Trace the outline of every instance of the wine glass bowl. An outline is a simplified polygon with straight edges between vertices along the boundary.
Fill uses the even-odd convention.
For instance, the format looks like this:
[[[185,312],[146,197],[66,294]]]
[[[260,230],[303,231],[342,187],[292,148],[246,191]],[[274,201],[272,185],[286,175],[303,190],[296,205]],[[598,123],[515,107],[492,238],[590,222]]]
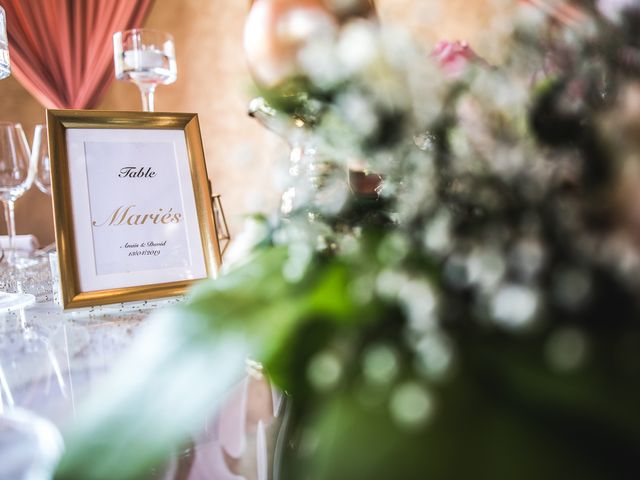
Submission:
[[[31,161],[37,166],[36,168],[35,185],[41,192],[47,195],[51,195],[51,168],[48,145],[48,137],[46,127],[45,125],[36,125],[31,150],[31,155],[35,158]]]
[[[0,199],[3,203],[14,202],[24,194],[32,186],[36,172],[36,165],[31,163],[30,156],[30,150],[23,130],[21,124],[8,122],[0,122]]]
[[[129,81],[137,85],[141,93],[144,111],[154,111],[154,98],[155,88],[159,85],[171,84],[177,80],[177,66],[175,56],[175,49],[173,37],[166,33],[148,29],[134,29],[115,33],[113,37],[115,75],[118,80]]]

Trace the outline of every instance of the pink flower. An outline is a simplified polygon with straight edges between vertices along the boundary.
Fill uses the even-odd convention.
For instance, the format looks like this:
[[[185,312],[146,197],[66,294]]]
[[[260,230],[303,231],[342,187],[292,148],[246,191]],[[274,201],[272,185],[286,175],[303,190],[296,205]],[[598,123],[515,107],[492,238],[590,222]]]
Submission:
[[[439,41],[431,54],[439,64],[446,76],[453,78],[459,77],[467,68],[470,63],[474,63],[478,61],[482,61],[480,57],[471,49],[467,42],[463,42],[457,41],[453,42],[445,41]]]

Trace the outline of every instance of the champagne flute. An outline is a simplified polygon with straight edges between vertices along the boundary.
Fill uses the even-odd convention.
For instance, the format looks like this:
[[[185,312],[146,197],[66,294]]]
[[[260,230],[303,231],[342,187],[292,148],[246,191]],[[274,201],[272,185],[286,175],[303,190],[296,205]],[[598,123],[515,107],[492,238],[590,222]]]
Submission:
[[[115,74],[118,80],[130,81],[136,84],[140,90],[142,99],[143,111],[154,112],[154,94],[157,86],[163,84],[170,84],[176,81],[177,75],[177,67],[175,57],[175,50],[173,38],[170,34],[148,29],[135,29],[115,33],[113,37]]]
[[[34,183],[39,190],[46,195],[51,196],[51,167],[48,144],[48,137],[46,125],[40,124],[35,127],[31,150],[32,160],[36,165],[36,174]],[[38,251],[39,254],[45,254],[55,250],[55,241]]]
[[[40,124],[35,127],[33,140],[32,144],[31,155],[35,157],[33,161],[36,165],[36,169],[35,184],[40,191],[45,194],[51,196],[51,167],[49,155],[47,130],[45,125]]]
[[[10,65],[8,45],[7,37],[6,32],[6,21],[4,9],[0,5],[0,79],[3,79],[9,76],[11,72]]]
[[[3,203],[9,243],[7,258],[8,264],[15,268],[23,268],[34,264],[34,260],[19,256],[14,247],[14,242],[16,233],[15,226],[15,202],[32,186],[36,173],[35,157],[31,157],[29,147],[22,127],[19,123],[0,122],[0,201]]]

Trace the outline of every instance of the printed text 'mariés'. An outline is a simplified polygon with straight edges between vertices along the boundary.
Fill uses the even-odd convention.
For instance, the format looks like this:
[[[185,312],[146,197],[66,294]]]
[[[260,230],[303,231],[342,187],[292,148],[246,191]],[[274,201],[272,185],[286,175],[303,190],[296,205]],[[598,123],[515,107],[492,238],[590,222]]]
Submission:
[[[100,222],[93,220],[92,225],[96,227],[109,226],[118,226],[127,225],[132,226],[150,224],[175,224],[180,223],[183,215],[179,212],[174,212],[172,207],[167,210],[160,208],[155,212],[147,213],[138,213],[134,211],[136,205],[130,205],[126,206],[122,205],[115,209],[104,221]]]

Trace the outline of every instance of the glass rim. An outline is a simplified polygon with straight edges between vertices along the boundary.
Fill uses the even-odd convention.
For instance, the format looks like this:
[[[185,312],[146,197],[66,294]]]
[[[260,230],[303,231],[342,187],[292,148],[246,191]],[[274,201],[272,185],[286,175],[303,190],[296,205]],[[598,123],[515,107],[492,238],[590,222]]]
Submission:
[[[129,29],[115,32],[113,35],[114,40],[118,36],[123,36],[124,34],[147,33],[159,34],[166,36],[169,40],[174,41],[174,38],[172,34],[167,32],[155,29],[149,28],[132,28],[134,29]]]
[[[0,121],[0,127],[7,127],[11,126],[23,128],[21,122],[4,121]]]

